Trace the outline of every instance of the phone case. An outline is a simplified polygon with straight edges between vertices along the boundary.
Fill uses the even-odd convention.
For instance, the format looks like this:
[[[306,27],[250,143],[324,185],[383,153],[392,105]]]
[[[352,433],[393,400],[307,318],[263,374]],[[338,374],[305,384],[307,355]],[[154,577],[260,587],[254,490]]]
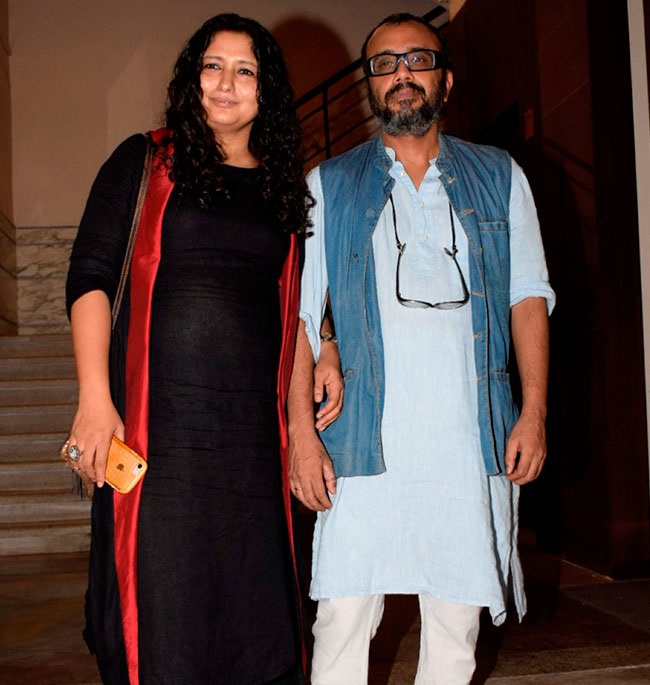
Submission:
[[[144,475],[147,469],[147,464],[145,460],[115,436],[113,436],[110,446],[105,474],[106,482],[120,493],[125,494],[131,491],[134,487]]]

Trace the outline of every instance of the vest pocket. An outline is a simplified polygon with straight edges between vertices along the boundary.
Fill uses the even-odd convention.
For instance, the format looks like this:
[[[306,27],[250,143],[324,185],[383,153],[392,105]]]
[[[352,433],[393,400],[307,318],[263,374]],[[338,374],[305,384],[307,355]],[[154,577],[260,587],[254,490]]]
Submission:
[[[483,260],[487,274],[493,274],[489,284],[491,288],[505,293],[509,292],[510,270],[509,258],[510,260],[509,241],[508,222],[504,220],[478,221],[480,233]]]
[[[508,229],[508,222],[505,220],[485,220],[478,222],[479,228],[481,232],[506,232]]]

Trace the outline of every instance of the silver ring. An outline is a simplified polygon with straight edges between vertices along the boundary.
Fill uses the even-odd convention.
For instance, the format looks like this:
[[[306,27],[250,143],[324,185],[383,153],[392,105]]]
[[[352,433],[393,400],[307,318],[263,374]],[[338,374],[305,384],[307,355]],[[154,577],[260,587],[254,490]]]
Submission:
[[[81,450],[79,449],[77,445],[70,445],[68,448],[68,455],[69,459],[73,462],[78,462],[83,454]]]

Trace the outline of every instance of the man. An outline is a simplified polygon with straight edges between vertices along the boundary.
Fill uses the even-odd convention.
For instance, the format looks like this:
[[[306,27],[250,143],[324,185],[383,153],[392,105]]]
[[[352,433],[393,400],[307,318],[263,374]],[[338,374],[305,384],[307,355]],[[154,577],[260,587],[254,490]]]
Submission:
[[[504,151],[466,143],[439,132],[439,116],[453,84],[447,48],[437,31],[416,16],[401,14],[387,17],[370,34],[362,50],[371,107],[382,129],[378,138],[321,165],[308,179],[317,204],[313,212],[314,234],[306,243],[299,337],[289,401],[292,491],[307,506],[319,512],[315,532],[311,596],[318,601],[311,685],[360,685],[367,682],[369,642],[380,623],[385,593],[418,594],[422,624],[417,685],[469,683],[474,669],[480,609],[487,606],[496,625],[504,621],[509,591],[521,617],[525,611],[522,575],[516,548],[518,489],[539,475],[546,454],[545,427],[548,356],[548,312],[554,307],[534,205],[524,174]],[[329,291],[346,390],[343,415],[317,437],[311,405],[313,356],[320,354],[319,325]],[[520,417],[513,403],[507,370],[511,331],[524,398]]]

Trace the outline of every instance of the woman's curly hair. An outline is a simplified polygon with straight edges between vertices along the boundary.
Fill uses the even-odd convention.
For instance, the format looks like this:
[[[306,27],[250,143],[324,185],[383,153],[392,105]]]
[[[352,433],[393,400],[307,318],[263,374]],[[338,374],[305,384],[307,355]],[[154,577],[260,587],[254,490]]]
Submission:
[[[268,208],[284,230],[303,234],[309,226],[308,213],[314,202],[304,178],[301,133],[294,102],[294,94],[279,46],[269,31],[254,20],[231,13],[224,13],[207,20],[187,42],[177,60],[168,90],[168,105],[166,111],[166,125],[171,131],[174,153],[170,162],[170,176],[183,195],[193,197],[202,207],[208,207],[216,193],[225,192],[222,168],[225,155],[206,119],[200,82],[204,54],[214,35],[220,31],[231,31],[249,35],[258,64],[258,113],[251,130],[249,149],[259,162],[261,173],[262,194]]]

